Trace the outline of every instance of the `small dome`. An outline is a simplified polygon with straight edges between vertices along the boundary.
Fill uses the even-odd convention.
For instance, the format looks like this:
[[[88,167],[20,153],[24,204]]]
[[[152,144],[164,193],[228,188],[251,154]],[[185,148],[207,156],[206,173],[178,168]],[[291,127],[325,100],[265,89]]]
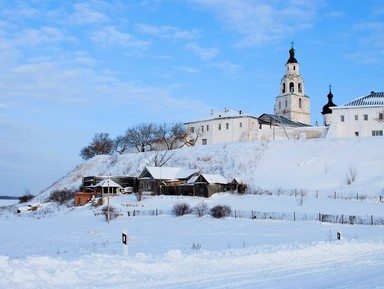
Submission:
[[[321,113],[324,115],[325,114],[332,114],[332,109],[331,111],[330,107],[336,107],[337,105],[333,103],[333,95],[331,91],[331,87],[330,86],[329,92],[327,96],[328,98],[328,102],[327,104],[323,106],[323,109]]]
[[[290,63],[298,63],[295,57],[294,58],[295,51],[293,47],[289,50],[290,56],[290,57],[287,62],[287,64]]]

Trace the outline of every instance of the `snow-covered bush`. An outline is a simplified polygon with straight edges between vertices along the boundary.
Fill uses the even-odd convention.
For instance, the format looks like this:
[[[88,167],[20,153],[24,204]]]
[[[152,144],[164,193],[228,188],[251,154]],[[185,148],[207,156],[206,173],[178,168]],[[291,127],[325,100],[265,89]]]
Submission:
[[[29,201],[34,198],[34,195],[30,194],[26,194],[20,197],[19,198],[19,203],[25,203]]]
[[[49,202],[55,202],[59,205],[67,204],[74,199],[74,192],[70,190],[66,189],[62,190],[56,190],[52,192],[49,196],[47,200]]]
[[[214,218],[222,218],[230,216],[231,212],[231,208],[229,206],[223,205],[217,205],[210,210],[211,214]]]
[[[108,206],[106,206],[102,208],[102,213],[105,215],[106,221],[109,221],[117,218],[120,214],[118,210],[115,207],[109,206],[109,210],[108,210]],[[108,213],[109,211],[109,219],[108,217]]]
[[[207,205],[204,201],[203,201],[198,204],[198,205],[193,208],[193,211],[200,217],[202,217],[209,212],[209,209]]]
[[[190,214],[191,213],[191,209],[189,204],[185,203],[178,203],[173,206],[173,208],[172,213],[176,216],[182,216],[186,214]]]

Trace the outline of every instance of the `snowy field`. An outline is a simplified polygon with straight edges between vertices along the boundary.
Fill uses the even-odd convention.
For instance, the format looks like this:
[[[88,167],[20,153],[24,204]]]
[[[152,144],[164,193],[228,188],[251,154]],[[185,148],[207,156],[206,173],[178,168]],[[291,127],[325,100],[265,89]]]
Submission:
[[[384,203],[378,198],[383,195],[383,163],[384,155],[382,138],[363,140],[287,142],[244,144],[180,150],[173,160],[174,164],[199,167],[208,173],[222,172],[227,178],[239,176],[255,190],[273,190],[272,194],[239,195],[227,193],[217,194],[208,199],[170,196],[146,197],[140,202],[132,195],[111,198],[111,204],[123,214],[107,223],[99,209],[89,205],[77,208],[48,204],[34,212],[15,213],[18,205],[0,208],[1,233],[0,238],[0,288],[101,288],[291,288],[384,288],[384,225],[356,225],[327,223],[316,220],[268,220],[233,217],[217,220],[209,215],[200,218],[194,214],[176,217],[170,213],[175,203],[188,203],[192,208],[204,201],[210,209],[218,204],[230,206],[233,212],[266,212],[306,214],[339,214],[384,218]],[[77,186],[81,175],[126,173],[139,171],[143,165],[148,164],[148,155],[135,154],[113,159],[109,157],[98,157],[79,166],[31,202],[42,202],[53,189]],[[344,181],[351,165],[357,170],[356,180],[348,186]],[[122,234],[124,228],[128,234],[128,256],[123,255]],[[159,215],[132,215],[133,209],[145,212],[158,209]],[[307,190],[303,197],[292,194],[292,189]],[[339,197],[333,197],[336,190]]]

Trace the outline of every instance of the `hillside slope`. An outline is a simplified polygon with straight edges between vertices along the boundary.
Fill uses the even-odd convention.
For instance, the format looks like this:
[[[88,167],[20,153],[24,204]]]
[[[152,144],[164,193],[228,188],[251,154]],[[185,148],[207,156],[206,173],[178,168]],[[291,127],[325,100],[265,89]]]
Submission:
[[[307,190],[311,192],[319,191],[329,193],[336,191],[343,194],[382,195],[384,187],[384,138],[377,138],[324,139],[292,141],[252,142],[185,148],[173,151],[171,159],[167,162],[166,166],[181,166],[191,168],[197,168],[206,173],[221,174],[231,181],[235,176],[248,185],[250,194],[264,190],[268,190],[273,192],[286,193],[295,190]],[[105,156],[97,156],[77,166],[65,176],[46,189],[38,196],[43,200],[52,191],[58,189],[78,189],[83,176],[98,175],[126,175],[137,176],[145,166],[154,166],[155,151],[144,153],[130,153],[121,155]],[[347,179],[355,179],[351,184],[347,184]]]

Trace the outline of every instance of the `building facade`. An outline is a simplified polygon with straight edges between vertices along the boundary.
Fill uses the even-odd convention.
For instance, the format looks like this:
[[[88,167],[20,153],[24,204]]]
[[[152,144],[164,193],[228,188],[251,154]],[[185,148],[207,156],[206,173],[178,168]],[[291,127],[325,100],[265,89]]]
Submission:
[[[332,138],[338,138],[376,136],[383,136],[384,124],[384,92],[372,92],[367,95],[354,100],[342,106],[331,107],[332,111],[327,137]]]
[[[238,111],[226,109],[224,111],[214,112],[212,110],[210,116],[204,120],[185,123],[186,128],[189,132],[189,143],[196,146],[213,144],[252,141],[257,139],[257,130],[258,120],[257,118],[246,114],[242,111]]]

